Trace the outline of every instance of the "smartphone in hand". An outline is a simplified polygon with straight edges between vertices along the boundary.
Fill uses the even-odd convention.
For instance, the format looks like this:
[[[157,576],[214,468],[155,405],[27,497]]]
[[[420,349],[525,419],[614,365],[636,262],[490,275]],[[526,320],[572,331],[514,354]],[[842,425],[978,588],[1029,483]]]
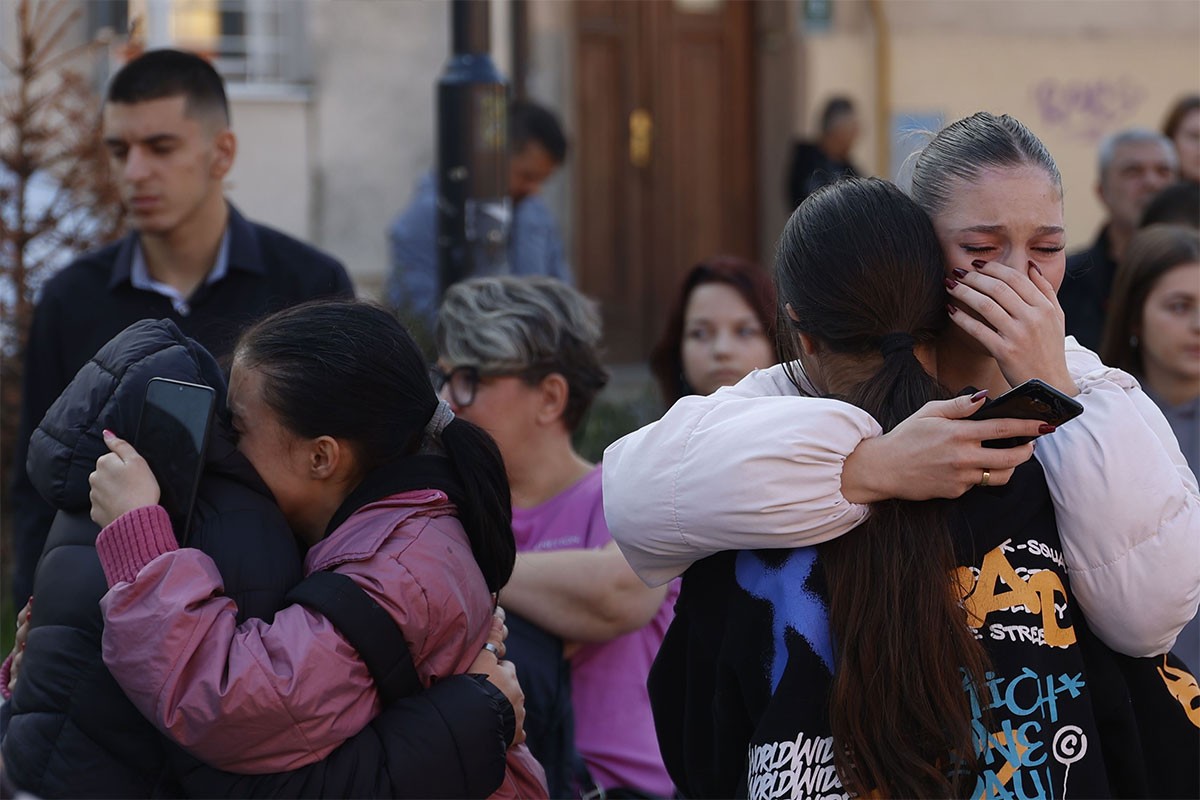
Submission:
[[[154,377],[149,381],[134,443],[135,447],[148,463],[160,487],[160,503],[168,512],[178,541],[181,546],[186,543],[200,478],[204,466],[208,435],[215,405],[215,392],[211,387]]]
[[[987,403],[967,419],[978,420],[1009,418],[1039,420],[1057,427],[1083,413],[1083,406],[1072,398],[1038,379],[1030,379]],[[984,441],[982,446],[993,448],[1008,448],[1032,441],[1035,437],[1013,437]]]

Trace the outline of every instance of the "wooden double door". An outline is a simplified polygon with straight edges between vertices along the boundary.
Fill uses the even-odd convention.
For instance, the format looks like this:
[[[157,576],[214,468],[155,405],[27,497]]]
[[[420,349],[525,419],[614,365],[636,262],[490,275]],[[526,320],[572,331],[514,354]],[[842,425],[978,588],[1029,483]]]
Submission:
[[[581,288],[602,303],[609,359],[622,362],[643,361],[661,331],[683,275],[697,261],[719,252],[757,259],[757,169],[753,62],[754,3],[741,0],[579,0],[574,5],[577,105],[574,158],[576,162],[575,264]]]

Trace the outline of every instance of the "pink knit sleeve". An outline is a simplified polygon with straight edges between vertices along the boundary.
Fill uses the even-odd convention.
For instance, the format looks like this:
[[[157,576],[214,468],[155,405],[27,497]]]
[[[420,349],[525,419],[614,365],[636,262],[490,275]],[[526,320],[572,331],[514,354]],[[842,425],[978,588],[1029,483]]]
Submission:
[[[162,506],[154,505],[132,510],[119,517],[103,529],[96,540],[96,547],[108,584],[110,588],[120,582],[132,582],[140,570],[158,556],[179,549],[168,514]]]

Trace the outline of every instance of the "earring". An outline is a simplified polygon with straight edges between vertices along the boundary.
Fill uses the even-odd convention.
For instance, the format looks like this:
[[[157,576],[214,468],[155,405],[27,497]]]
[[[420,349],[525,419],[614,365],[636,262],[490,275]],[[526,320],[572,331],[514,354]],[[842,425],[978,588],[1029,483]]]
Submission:
[[[1130,336],[1129,340],[1129,344],[1131,348],[1138,348],[1139,340],[1136,334]]]

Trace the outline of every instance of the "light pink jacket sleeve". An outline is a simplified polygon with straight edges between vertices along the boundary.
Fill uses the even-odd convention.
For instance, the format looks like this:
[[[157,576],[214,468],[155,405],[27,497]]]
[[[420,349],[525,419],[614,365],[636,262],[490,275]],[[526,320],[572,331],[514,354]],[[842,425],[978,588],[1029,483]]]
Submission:
[[[1054,504],[1073,591],[1093,630],[1112,648],[1132,656],[1158,655],[1170,649],[1183,626],[1195,615],[1200,597],[1200,492],[1167,420],[1130,374],[1103,365],[1098,357],[1069,338],[1067,342],[1068,365],[1080,391],[1076,399],[1085,407],[1085,413],[1037,442],[1036,457],[1044,467]]]
[[[736,385],[707,396],[688,396],[675,403],[662,419],[611,444],[603,457],[603,497],[608,528],[632,567],[648,585],[657,586],[672,580],[697,560],[724,550],[795,547],[827,541],[855,527],[865,518],[869,506],[852,504],[840,494],[843,461],[864,438],[879,435],[882,430],[872,417],[856,407],[836,401],[800,396],[779,366],[754,372]]]
[[[701,558],[721,550],[798,547],[828,540],[853,528],[868,512],[841,497],[841,465],[862,439],[882,433],[867,413],[841,402],[799,397],[778,366],[753,373],[737,385],[708,396],[683,398],[658,421],[610,445],[604,460],[605,511],[611,531],[636,572],[651,586],[665,582]],[[1135,657],[1166,652],[1200,603],[1200,507],[1195,480],[1164,417],[1129,374],[1104,366],[1092,352],[1067,339],[1067,360],[1086,413],[1039,440],[1036,451],[1052,495],[1073,591],[1094,631],[1113,649]]]
[[[252,619],[238,627],[234,602],[223,595],[220,574],[209,557],[194,548],[173,550],[162,544],[159,554],[146,553],[132,563],[147,561],[133,577],[105,563],[106,572],[117,581],[100,602],[105,619],[102,644],[105,663],[138,709],[167,735],[202,760],[224,770],[252,774],[289,770],[318,761],[367,724],[380,711],[377,693],[366,666],[331,624],[298,605],[279,610],[271,624]],[[148,533],[147,526],[171,532],[169,520],[159,506],[126,514],[106,528],[96,546],[102,555],[140,548],[163,537]]]

